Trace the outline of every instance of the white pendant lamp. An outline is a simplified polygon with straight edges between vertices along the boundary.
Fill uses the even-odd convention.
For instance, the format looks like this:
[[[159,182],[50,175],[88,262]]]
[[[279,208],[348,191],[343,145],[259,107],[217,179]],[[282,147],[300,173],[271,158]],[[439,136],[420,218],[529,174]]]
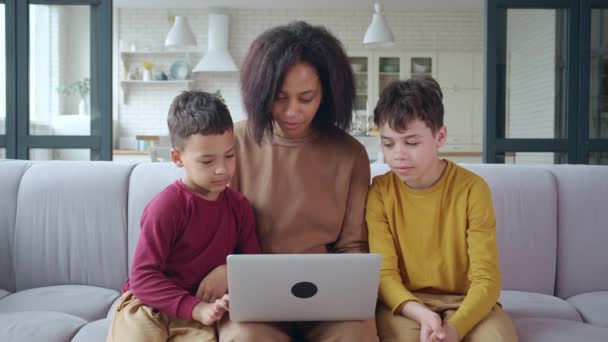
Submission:
[[[192,47],[197,45],[196,39],[194,34],[192,30],[186,17],[180,16],[176,16],[173,25],[170,30],[168,34],[165,42],[165,46],[170,47]]]
[[[363,44],[370,45],[382,45],[387,46],[394,45],[394,39],[393,34],[391,30],[386,21],[383,11],[383,6],[379,3],[375,3],[374,6],[375,11],[373,15],[372,20],[366,32],[363,40]]]

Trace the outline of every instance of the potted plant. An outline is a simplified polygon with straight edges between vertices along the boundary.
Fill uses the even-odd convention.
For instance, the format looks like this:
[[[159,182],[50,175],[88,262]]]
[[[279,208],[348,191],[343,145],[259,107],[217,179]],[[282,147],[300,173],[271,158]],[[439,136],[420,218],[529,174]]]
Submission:
[[[58,93],[67,96],[77,95],[80,97],[79,108],[79,115],[88,115],[88,101],[87,101],[90,90],[90,78],[84,78],[84,79],[74,82],[64,86],[59,86],[57,89]]]

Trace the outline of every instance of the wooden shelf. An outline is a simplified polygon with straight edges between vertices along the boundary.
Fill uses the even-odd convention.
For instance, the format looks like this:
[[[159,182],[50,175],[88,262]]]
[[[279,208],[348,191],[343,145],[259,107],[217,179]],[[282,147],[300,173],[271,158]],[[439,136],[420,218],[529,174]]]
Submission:
[[[124,80],[120,82],[122,83],[120,84],[147,84],[158,84],[179,85],[189,85],[196,81],[192,80],[153,80],[149,81],[137,80]]]
[[[113,154],[116,155],[146,155],[150,154],[146,151],[132,150],[113,150]]]
[[[449,156],[455,157],[453,156],[460,157],[478,157],[482,156],[482,152],[462,151],[456,151],[454,152],[440,152],[439,151],[438,156],[442,156],[451,157]]]
[[[120,52],[121,56],[134,56],[155,55],[179,55],[194,54],[192,55],[200,54],[200,52],[196,51],[164,51],[156,50],[154,51],[122,51]]]
[[[120,81],[121,86],[122,90],[122,104],[126,103],[129,93],[129,87],[134,86],[148,86],[158,86],[162,85],[169,86],[176,86],[184,88],[184,90],[191,90],[192,86],[195,81],[189,79],[187,80],[153,80],[149,81],[137,80],[126,80]]]

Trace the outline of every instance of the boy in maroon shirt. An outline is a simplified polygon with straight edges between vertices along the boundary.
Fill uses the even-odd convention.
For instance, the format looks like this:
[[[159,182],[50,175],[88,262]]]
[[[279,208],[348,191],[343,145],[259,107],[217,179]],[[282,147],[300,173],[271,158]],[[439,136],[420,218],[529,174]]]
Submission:
[[[179,341],[217,341],[213,323],[221,318],[228,309],[226,269],[226,256],[235,253],[260,253],[252,207],[244,196],[227,186],[235,170],[235,143],[232,120],[227,108],[221,100],[207,93],[194,91],[182,93],[174,99],[169,111],[168,122],[172,145],[171,156],[174,163],[185,170],[183,177],[170,185],[155,197],[145,208],[141,220],[141,232],[135,252],[130,275],[123,287],[123,295],[117,307],[107,341],[167,341],[179,337]]]

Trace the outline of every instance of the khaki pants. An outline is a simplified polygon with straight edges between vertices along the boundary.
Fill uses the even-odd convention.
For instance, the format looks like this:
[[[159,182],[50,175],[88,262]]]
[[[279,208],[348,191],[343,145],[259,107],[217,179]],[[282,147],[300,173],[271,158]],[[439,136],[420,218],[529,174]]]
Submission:
[[[116,308],[114,318],[108,335],[107,342],[152,342],[161,341],[186,342],[190,341],[205,342],[217,341],[214,326],[206,326],[196,320],[188,321],[168,315],[152,308],[144,304],[129,291],[122,295],[122,297]]]
[[[378,338],[374,320],[362,321],[339,321],[305,322],[249,323],[230,321],[225,315],[219,325],[219,335],[220,341],[225,342],[233,341],[244,342],[254,341],[257,342],[264,342],[268,341],[275,342],[303,341],[320,342],[338,342],[343,341],[351,342],[355,341],[359,342],[377,342]]]
[[[496,305],[491,312],[470,331],[462,340],[466,342],[484,342],[488,341],[497,342],[514,342],[518,341],[516,330],[510,318],[502,309],[500,305]],[[385,342],[402,341],[406,342],[411,341],[420,341],[420,324],[401,315],[394,315],[389,308],[381,304],[376,314],[379,337],[381,341]],[[428,294],[422,293],[414,293],[431,310],[438,313],[444,321],[450,318],[456,311],[462,303],[464,296],[456,295]]]

